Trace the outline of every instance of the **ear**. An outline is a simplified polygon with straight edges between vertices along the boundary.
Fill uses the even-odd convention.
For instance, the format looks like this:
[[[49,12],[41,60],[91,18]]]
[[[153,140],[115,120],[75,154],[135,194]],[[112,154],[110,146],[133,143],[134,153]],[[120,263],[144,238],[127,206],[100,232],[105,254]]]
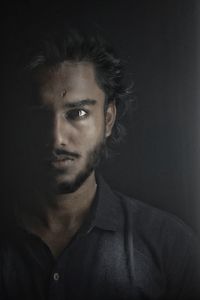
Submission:
[[[116,117],[116,106],[115,101],[113,101],[109,103],[107,109],[105,113],[105,122],[106,126],[105,129],[105,134],[106,138],[110,136],[112,132],[112,129],[114,125]]]

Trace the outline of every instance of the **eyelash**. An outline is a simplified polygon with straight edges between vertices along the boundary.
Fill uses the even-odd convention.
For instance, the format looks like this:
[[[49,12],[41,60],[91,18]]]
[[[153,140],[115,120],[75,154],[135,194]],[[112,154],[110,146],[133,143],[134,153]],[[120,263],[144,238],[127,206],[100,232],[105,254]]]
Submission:
[[[65,118],[73,121],[77,120],[81,120],[87,118],[89,114],[89,112],[87,110],[83,109],[74,109],[69,111],[65,114]],[[81,117],[80,112],[84,112],[84,115],[82,116]]]

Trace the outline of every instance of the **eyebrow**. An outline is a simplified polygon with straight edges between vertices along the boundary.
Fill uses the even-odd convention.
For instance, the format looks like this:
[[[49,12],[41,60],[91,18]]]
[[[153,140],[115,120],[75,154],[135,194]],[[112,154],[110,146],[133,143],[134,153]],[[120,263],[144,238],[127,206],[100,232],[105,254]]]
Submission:
[[[64,107],[67,108],[76,108],[83,107],[89,105],[95,105],[97,101],[93,99],[82,99],[84,100],[80,100],[75,102],[69,102],[64,104]]]

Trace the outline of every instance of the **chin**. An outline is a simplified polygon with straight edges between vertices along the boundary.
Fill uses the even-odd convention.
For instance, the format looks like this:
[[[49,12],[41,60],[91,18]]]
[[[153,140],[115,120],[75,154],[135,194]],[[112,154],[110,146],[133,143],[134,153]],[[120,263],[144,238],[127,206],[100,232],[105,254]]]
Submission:
[[[94,170],[93,168],[89,169],[88,168],[87,172],[82,172],[78,174],[75,178],[70,180],[66,178],[61,180],[63,181],[57,182],[56,187],[56,193],[59,194],[64,194],[73,193],[77,191],[85,182]]]
[[[79,165],[79,168],[75,169],[68,169],[68,172],[63,170],[59,177],[57,173],[57,177],[54,182],[55,182],[55,192],[58,194],[64,194],[76,192],[85,182],[91,174],[97,167],[101,159],[102,155],[103,151],[104,153],[105,144],[104,139],[103,141],[96,145],[96,147],[87,153],[84,163],[84,167]]]

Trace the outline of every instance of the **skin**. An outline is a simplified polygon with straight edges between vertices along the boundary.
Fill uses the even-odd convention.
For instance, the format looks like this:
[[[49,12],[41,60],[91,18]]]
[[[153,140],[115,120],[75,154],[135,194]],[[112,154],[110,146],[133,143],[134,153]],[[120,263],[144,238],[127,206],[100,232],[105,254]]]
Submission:
[[[66,182],[69,184],[75,181],[78,175],[86,169],[88,160],[93,150],[103,143],[111,134],[116,115],[116,109],[114,101],[109,104],[106,111],[104,109],[105,93],[99,86],[95,78],[95,73],[93,65],[87,62],[71,63],[73,62],[64,62],[55,69],[41,69],[37,75],[37,79],[39,84],[39,96],[40,102],[36,110],[46,111],[49,115],[48,122],[39,123],[40,126],[46,126],[45,135],[49,153],[59,150],[76,155],[71,157],[69,154],[63,162],[63,155],[58,155],[57,159],[49,162],[48,169],[46,165],[42,172],[47,173],[44,185],[48,193],[42,193],[43,203],[46,203],[45,212],[41,219],[30,219],[25,221],[27,228],[32,232],[40,237],[50,248],[54,256],[58,256],[80,227],[88,213],[95,195],[96,189],[95,171],[93,169],[90,174],[80,186],[72,192],[58,192],[59,188]],[[49,202],[47,197],[52,198]]]

